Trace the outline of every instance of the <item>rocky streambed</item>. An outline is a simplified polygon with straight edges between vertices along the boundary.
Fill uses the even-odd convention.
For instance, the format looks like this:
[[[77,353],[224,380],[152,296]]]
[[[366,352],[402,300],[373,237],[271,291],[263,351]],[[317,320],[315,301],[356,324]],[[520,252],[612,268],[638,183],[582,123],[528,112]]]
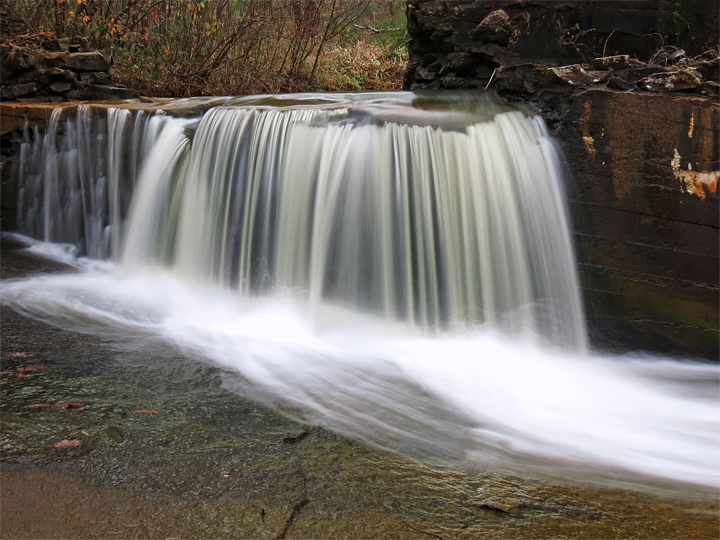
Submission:
[[[161,344],[121,342],[109,335],[104,340],[55,328],[5,308],[2,312],[1,441],[0,537],[5,538],[599,538],[718,538],[720,509],[715,493],[674,484],[658,494],[647,489],[628,489],[562,481],[444,463],[369,447],[322,429],[301,424],[226,389],[235,374],[183,356]],[[42,272],[69,271],[59,265],[32,258],[8,240],[2,246],[2,279]]]

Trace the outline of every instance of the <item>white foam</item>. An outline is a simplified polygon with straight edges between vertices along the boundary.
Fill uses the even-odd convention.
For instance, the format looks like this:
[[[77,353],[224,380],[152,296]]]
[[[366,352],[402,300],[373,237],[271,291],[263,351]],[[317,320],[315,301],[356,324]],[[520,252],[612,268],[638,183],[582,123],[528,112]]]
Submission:
[[[159,337],[195,357],[221,365],[242,376],[229,386],[268,402],[301,411],[305,419],[378,444],[396,447],[423,447],[442,454],[484,460],[519,458],[561,464],[565,470],[616,469],[705,486],[718,486],[720,435],[717,388],[720,373],[717,365],[644,358],[571,355],[529,344],[513,343],[488,330],[429,336],[397,322],[390,329],[386,320],[323,304],[319,317],[310,317],[308,302],[283,295],[247,299],[222,290],[188,283],[161,270],[142,270],[132,274],[90,271],[80,274],[43,276],[0,283],[3,303],[57,324],[96,332]]]

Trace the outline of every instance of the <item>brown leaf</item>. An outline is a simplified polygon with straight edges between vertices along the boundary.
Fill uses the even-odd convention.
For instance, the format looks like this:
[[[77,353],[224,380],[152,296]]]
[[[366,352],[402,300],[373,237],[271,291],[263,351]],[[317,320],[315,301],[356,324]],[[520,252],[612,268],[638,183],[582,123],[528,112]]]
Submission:
[[[18,352],[14,353],[10,353],[9,356],[17,358],[29,358],[34,356],[33,354],[25,352]]]
[[[45,407],[49,407],[52,405],[45,403],[37,403],[39,404],[34,404],[26,406],[25,408],[34,408]]]
[[[57,404],[56,406],[63,409],[80,408],[82,408],[86,406],[84,405],[79,403],[71,402],[67,402],[69,403],[65,403]]]
[[[19,372],[27,372],[34,371],[47,368],[43,365],[30,365],[32,366],[28,366],[17,368],[18,373]]]
[[[143,409],[141,410],[137,410],[134,412],[141,413],[154,414],[158,414],[160,413],[156,410],[151,410]]]
[[[78,439],[64,439],[52,445],[54,446],[52,447],[56,448],[75,447],[80,445],[81,441]]]

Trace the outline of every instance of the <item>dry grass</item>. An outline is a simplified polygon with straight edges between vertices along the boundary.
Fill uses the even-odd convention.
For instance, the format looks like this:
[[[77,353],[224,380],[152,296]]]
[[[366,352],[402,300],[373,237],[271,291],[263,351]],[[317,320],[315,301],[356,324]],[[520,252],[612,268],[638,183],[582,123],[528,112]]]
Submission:
[[[401,89],[407,54],[403,2],[398,0],[0,0],[3,15],[1,39],[5,43],[40,46],[44,38],[83,37],[113,60],[115,82],[125,85],[137,95],[156,96],[238,95],[287,92],[322,91],[395,90]]]
[[[402,89],[403,78],[407,63],[407,55],[390,55],[386,49],[377,43],[365,41],[359,41],[350,46],[337,46],[327,51],[322,57],[323,67],[317,80],[318,89],[336,91],[357,91],[364,90],[383,91],[398,90]]]

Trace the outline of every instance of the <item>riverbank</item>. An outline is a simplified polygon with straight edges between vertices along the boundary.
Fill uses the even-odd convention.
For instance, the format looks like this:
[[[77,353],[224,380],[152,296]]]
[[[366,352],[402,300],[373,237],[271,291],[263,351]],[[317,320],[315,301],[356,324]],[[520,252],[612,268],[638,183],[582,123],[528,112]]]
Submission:
[[[2,312],[2,449],[0,513],[1,538],[474,538],[717,538],[720,509],[714,494],[676,485],[661,496],[642,491],[585,485],[567,485],[544,479],[477,470],[372,448],[322,429],[300,424],[228,390],[236,374],[183,356],[165,346],[151,343],[122,343],[110,336],[105,340],[57,329],[4,308]],[[17,244],[2,242],[2,279],[62,270],[61,266],[33,258],[19,251]]]

